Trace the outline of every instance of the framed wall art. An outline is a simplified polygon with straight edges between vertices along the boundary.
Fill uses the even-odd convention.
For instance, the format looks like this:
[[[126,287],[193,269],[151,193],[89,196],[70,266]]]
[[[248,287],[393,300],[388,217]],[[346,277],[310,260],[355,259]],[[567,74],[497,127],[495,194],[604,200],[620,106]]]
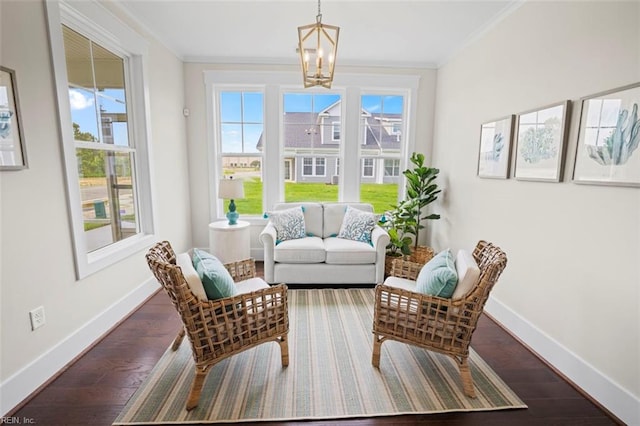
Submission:
[[[477,176],[484,178],[492,178],[505,179],[509,177],[510,159],[510,155],[513,133],[514,115],[513,115],[482,124],[480,131],[480,143],[478,161]]]
[[[27,162],[20,117],[18,97],[15,73],[13,70],[0,66],[0,170],[17,170],[27,168]]]
[[[562,101],[562,102],[518,114],[516,130],[515,178],[519,180],[531,180],[536,181],[559,182],[562,176],[564,156],[567,135],[570,101]]]
[[[626,186],[640,186],[640,113],[640,82],[631,85],[592,95],[581,99],[581,112],[573,175],[573,182],[592,184]]]

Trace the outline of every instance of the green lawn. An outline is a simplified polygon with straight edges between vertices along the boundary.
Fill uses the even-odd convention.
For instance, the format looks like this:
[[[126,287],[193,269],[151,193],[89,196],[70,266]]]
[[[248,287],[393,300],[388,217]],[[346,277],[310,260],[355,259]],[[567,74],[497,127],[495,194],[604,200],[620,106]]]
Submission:
[[[285,182],[285,201],[289,202],[302,201],[338,201],[338,186],[321,183],[303,183]],[[372,203],[375,212],[380,213],[390,209],[390,205],[397,204],[397,184],[361,184],[361,202]],[[245,198],[241,200],[236,200],[237,210],[242,215],[259,215],[263,214],[262,205],[262,183],[258,178],[251,180],[245,180],[244,185]],[[229,202],[225,200],[225,210]]]

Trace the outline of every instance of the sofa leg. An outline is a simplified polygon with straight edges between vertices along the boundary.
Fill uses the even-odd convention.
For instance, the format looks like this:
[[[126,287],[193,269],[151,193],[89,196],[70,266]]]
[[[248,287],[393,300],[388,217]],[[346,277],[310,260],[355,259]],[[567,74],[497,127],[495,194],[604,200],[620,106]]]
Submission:
[[[380,364],[381,350],[381,346],[383,342],[384,339],[379,337],[378,335],[374,335],[373,349],[372,356],[372,365],[377,368],[379,368]]]

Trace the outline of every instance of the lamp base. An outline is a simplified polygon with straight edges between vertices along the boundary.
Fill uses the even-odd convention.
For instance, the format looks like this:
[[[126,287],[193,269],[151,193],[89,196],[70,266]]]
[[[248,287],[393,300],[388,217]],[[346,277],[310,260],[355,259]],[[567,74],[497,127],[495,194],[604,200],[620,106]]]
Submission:
[[[237,225],[237,221],[239,217],[239,214],[235,211],[229,211],[226,215],[229,225]]]

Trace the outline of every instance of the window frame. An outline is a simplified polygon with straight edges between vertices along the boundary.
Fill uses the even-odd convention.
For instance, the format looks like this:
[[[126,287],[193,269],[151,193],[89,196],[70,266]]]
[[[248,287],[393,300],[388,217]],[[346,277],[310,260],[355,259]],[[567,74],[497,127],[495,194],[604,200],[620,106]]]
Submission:
[[[326,157],[310,157],[306,156],[301,158],[303,163],[302,170],[302,177],[326,177],[327,164]],[[311,163],[312,172],[309,174],[305,173],[305,169],[308,165],[305,164],[305,160],[312,160]],[[319,166],[323,168],[323,174],[318,174],[317,170]],[[322,160],[323,165],[319,165],[319,160]]]
[[[217,198],[215,180],[219,172],[215,142],[215,91],[220,87],[234,86],[243,88],[264,87],[264,126],[263,207],[266,212],[276,203],[281,202],[285,199],[284,160],[284,149],[282,137],[283,94],[298,91],[309,93],[327,93],[321,88],[303,89],[298,72],[285,71],[225,70],[204,70],[203,75],[205,90],[207,125],[207,139],[209,151],[209,165],[210,221],[224,219],[222,204]],[[420,76],[409,74],[376,74],[347,73],[336,76],[331,91],[339,94],[342,100],[341,107],[341,140],[363,140],[364,136],[360,129],[361,106],[360,101],[362,94],[373,93],[400,95],[404,97],[406,116],[405,135],[400,153],[393,157],[401,159],[401,166],[407,165],[409,153],[414,151],[417,108],[417,99]],[[343,201],[360,199],[361,167],[343,167],[339,177],[338,200]],[[357,143],[346,143],[340,142],[339,156],[341,164],[359,164],[361,146]],[[262,216],[243,216],[243,220],[259,226],[267,222]],[[404,198],[404,185],[399,183],[398,200]],[[302,154],[301,156],[315,156]]]
[[[149,114],[148,85],[146,77],[146,66],[148,55],[147,41],[97,2],[68,2],[64,0],[46,0],[46,9],[55,82],[60,128],[60,139],[62,146],[67,187],[67,195],[73,242],[76,276],[78,280],[99,271],[144,249],[156,240],[151,178]],[[138,226],[136,234],[91,252],[87,252],[76,153],[77,144],[74,139],[69,97],[69,87],[62,30],[63,24],[124,59],[130,148],[135,151],[132,172],[135,176],[135,198]]]
[[[365,178],[374,178],[375,176],[375,162],[373,158],[367,157],[366,158],[362,158],[362,177]],[[369,168],[371,170],[371,174],[366,174],[366,170]],[[366,165],[369,160],[371,163],[370,165]]]

